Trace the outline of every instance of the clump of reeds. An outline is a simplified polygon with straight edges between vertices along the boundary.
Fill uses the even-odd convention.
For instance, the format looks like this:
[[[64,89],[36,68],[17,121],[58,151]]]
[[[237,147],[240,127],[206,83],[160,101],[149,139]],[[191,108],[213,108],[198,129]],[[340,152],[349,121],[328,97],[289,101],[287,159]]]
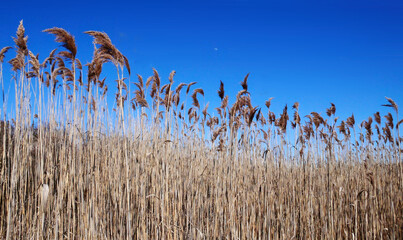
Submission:
[[[15,40],[16,56],[10,60],[13,75],[9,80],[14,86],[13,101],[3,95],[0,130],[0,238],[9,239],[71,239],[294,239],[399,239],[403,237],[403,187],[400,126],[397,103],[388,97],[386,106],[394,110],[397,119],[390,112],[382,118],[379,112],[357,125],[354,115],[342,121],[336,115],[336,106],[332,103],[324,114],[314,112],[302,117],[299,103],[293,103],[291,116],[287,104],[278,116],[270,108],[273,98],[267,100],[264,108],[254,105],[248,87],[249,73],[241,83],[241,89],[231,102],[221,81],[218,90],[220,105],[211,112],[204,100],[204,90],[195,86],[196,82],[174,84],[174,70],[164,85],[156,69],[145,81],[139,74],[134,82],[124,77],[126,72],[130,75],[129,61],[117,48],[106,33],[94,31],[85,32],[94,38],[94,52],[92,60],[83,68],[77,57],[77,48],[73,35],[60,28],[51,28],[43,31],[53,34],[63,49],[52,51],[41,63],[38,56],[28,49],[24,26],[21,21]],[[113,63],[117,71],[114,106],[108,106],[107,95],[109,81],[102,77],[103,64]],[[2,65],[10,47],[0,50],[0,65],[2,71]],[[11,109],[8,100],[14,102],[15,110]],[[130,84],[136,87],[131,93]],[[0,76],[3,84],[3,70]]]

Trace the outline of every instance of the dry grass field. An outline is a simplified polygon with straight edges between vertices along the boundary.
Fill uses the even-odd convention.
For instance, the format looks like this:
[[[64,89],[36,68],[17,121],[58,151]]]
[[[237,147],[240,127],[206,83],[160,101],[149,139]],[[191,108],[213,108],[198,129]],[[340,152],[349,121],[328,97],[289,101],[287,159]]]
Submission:
[[[129,60],[113,45],[106,33],[91,31],[85,33],[93,37],[95,48],[92,61],[84,66],[76,57],[77,49],[74,38],[65,30],[58,28],[44,30],[62,46],[40,62],[37,55],[28,50],[24,27],[21,21],[14,39],[15,47],[1,49],[0,64],[3,71],[8,56],[13,72],[13,78],[0,74],[0,81],[9,81],[15,94],[7,95],[3,87],[0,132],[0,239],[403,239],[403,189],[402,138],[399,133],[398,105],[391,99],[384,100],[391,113],[381,117],[379,111],[361,123],[356,123],[353,115],[344,121],[336,116],[336,106],[332,104],[323,116],[316,112],[300,117],[298,102],[278,115],[270,111],[271,98],[260,108],[252,105],[246,75],[232,105],[222,83],[217,93],[222,105],[214,110],[198,103],[205,93],[195,82],[175,84],[173,71],[164,84],[156,70],[147,80],[137,75],[131,83],[126,77],[130,72]],[[104,64],[115,66],[117,74],[115,84],[107,85],[101,73]],[[115,105],[108,106],[107,95],[116,94]]]

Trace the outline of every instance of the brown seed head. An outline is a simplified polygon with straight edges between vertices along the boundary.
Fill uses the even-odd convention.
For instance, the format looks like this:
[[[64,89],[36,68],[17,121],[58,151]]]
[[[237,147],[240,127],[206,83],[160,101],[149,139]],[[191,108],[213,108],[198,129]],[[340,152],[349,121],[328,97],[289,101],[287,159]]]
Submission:
[[[5,47],[0,50],[0,64],[2,64],[4,60],[5,54],[8,50],[12,48],[13,47],[8,47],[10,46],[6,47]]]
[[[225,92],[224,91],[224,85],[222,81],[220,81],[220,87],[218,91],[217,91],[219,96],[221,100],[223,100]]]
[[[28,36],[25,36],[25,29],[23,25],[23,20],[21,20],[16,34],[16,38],[13,38],[14,41],[17,46],[17,52],[21,52],[24,56],[27,56],[28,54],[28,49],[27,44]]]
[[[60,52],[59,54],[64,57],[69,59],[74,60],[77,52],[77,48],[76,46],[74,37],[68,32],[62,28],[54,27],[55,28],[46,29],[42,31],[45,32],[52,34],[56,36],[56,40],[55,41],[62,44],[61,46],[68,50],[67,52]]]
[[[398,106],[391,98],[385,97],[389,103],[390,104],[385,104],[381,106],[392,107],[395,111],[397,114],[398,112]]]

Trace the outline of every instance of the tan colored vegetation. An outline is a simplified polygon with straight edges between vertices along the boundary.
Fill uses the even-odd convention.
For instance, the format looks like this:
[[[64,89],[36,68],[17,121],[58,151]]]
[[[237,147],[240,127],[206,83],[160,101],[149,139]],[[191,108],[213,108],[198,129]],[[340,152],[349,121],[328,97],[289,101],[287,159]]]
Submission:
[[[264,109],[252,105],[247,76],[241,83],[242,89],[237,95],[234,104],[230,105],[222,81],[217,92],[222,104],[212,112],[200,100],[204,95],[203,89],[195,87],[196,82],[174,84],[175,71],[170,74],[167,84],[163,84],[156,69],[145,82],[140,74],[132,84],[123,74],[130,73],[129,61],[113,44],[107,34],[94,31],[85,32],[94,38],[95,51],[92,61],[84,67],[76,57],[77,49],[73,35],[60,28],[52,28],[44,31],[56,36],[56,42],[61,43],[62,51],[53,50],[42,63],[28,48],[24,28],[21,21],[15,40],[16,57],[9,61],[14,72],[11,82],[15,87],[15,99],[3,98],[0,140],[0,238],[9,239],[403,239],[403,187],[401,149],[402,139],[399,134],[398,106],[391,98],[386,100],[394,113],[381,117],[379,112],[360,124],[355,123],[354,115],[343,121],[336,118],[336,107],[333,103],[323,116],[315,111],[301,119],[298,102],[293,105],[293,115],[289,117],[287,105],[279,116],[270,111],[272,98],[266,101]],[[101,77],[103,65],[109,62],[115,66],[117,73],[115,106],[107,106],[108,83]],[[0,65],[3,66],[4,55],[11,50],[7,47],[0,51]],[[9,109],[7,101],[14,101],[15,109]]]

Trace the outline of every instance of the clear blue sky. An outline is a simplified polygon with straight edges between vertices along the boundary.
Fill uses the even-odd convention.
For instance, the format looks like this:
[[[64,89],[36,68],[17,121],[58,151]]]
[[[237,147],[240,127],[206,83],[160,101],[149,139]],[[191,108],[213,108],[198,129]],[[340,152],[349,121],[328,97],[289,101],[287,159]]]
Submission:
[[[379,110],[384,113],[389,109],[379,106],[386,103],[385,96],[393,98],[403,111],[403,1],[368,0],[364,1],[255,1],[239,0],[191,1],[17,1],[3,1],[0,5],[0,47],[14,45],[11,38],[15,33],[19,22],[22,18],[29,38],[28,46],[35,54],[39,53],[42,60],[54,48],[58,46],[53,36],[40,31],[52,27],[62,27],[74,35],[78,46],[78,56],[84,64],[90,61],[93,49],[91,37],[82,33],[87,30],[105,31],[120,51],[129,58],[132,70],[132,81],[137,73],[147,77],[152,73],[153,66],[167,82],[170,70],[177,70],[176,82],[196,82],[205,90],[206,98],[214,107],[219,101],[216,93],[220,79],[224,82],[227,94],[234,100],[236,92],[241,89],[239,83],[250,71],[249,86],[254,105],[264,106],[264,101],[273,96],[272,109],[277,115],[286,104],[292,105],[296,101],[300,102],[300,108],[303,115],[315,110],[324,114],[331,101],[336,104],[337,114],[344,119],[354,112],[359,121]],[[111,84],[116,75],[106,73]],[[6,62],[15,54],[9,53]]]

